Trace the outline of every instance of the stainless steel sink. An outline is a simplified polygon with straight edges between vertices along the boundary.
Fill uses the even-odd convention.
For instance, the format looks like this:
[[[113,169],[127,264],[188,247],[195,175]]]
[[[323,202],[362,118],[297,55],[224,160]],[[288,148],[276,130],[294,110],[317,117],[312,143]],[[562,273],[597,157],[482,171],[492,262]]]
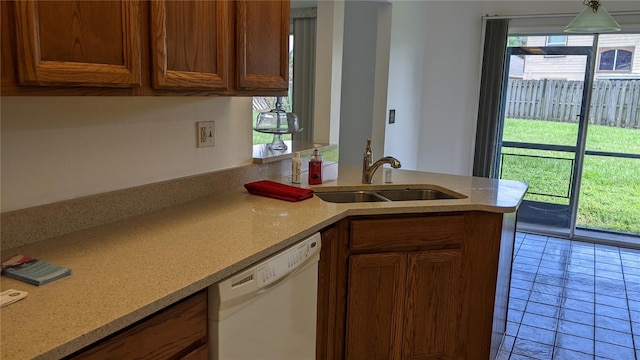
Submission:
[[[428,188],[405,188],[403,189],[365,190],[335,191],[316,191],[315,194],[323,200],[328,202],[339,203],[374,202],[397,201],[428,200],[451,199],[460,199],[466,196],[458,194],[454,195],[436,189]]]
[[[384,202],[389,200],[376,194],[377,193],[362,191],[331,191],[327,192],[316,192],[315,194],[323,200],[328,202],[339,203],[369,202]]]
[[[400,189],[396,190],[380,190],[376,193],[393,201],[401,201],[424,200],[452,199],[460,198],[449,194],[435,189]]]

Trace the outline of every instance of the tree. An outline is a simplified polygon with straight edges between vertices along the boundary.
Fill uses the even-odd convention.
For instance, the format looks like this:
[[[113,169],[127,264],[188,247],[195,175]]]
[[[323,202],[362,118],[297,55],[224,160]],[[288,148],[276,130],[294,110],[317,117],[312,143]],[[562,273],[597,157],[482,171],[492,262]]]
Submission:
[[[525,45],[526,41],[526,37],[524,36],[509,36],[508,39],[508,47],[517,47]]]

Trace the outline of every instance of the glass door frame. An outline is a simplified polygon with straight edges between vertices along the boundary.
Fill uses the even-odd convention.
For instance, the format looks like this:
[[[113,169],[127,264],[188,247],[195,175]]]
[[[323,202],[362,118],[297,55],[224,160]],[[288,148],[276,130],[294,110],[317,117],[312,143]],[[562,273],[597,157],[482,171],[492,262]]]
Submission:
[[[533,217],[543,220],[541,226],[551,226],[553,222],[559,220],[555,216],[547,216],[543,213],[534,209],[546,208],[546,210],[557,211],[562,207],[568,207],[564,215],[569,215],[565,222],[557,230],[566,230],[573,237],[576,222],[583,162],[585,154],[586,140],[592,86],[595,68],[594,63],[594,50],[597,46],[597,36],[594,36],[594,43],[590,46],[561,46],[529,47],[525,46],[515,47],[507,47],[503,79],[503,84],[500,112],[500,130],[498,136],[498,151],[494,168],[496,173],[491,175],[496,178],[500,178],[502,167],[502,147],[545,150],[574,153],[574,162],[572,168],[569,193],[569,205],[561,205],[529,200],[525,200],[519,210],[519,220],[526,222]],[[511,55],[577,55],[586,57],[585,71],[578,126],[576,146],[528,143],[503,141],[503,134],[506,106],[506,97]]]

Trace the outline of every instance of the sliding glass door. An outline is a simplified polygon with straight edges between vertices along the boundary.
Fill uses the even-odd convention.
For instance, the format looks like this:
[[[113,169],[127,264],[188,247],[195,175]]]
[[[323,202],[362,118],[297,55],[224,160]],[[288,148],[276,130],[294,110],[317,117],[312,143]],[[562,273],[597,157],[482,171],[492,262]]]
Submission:
[[[591,35],[572,36],[558,35],[510,37],[507,53],[501,120],[501,132],[497,177],[529,182],[530,188],[519,211],[519,222],[572,236],[577,228],[640,235],[640,34],[628,35],[621,43],[619,33],[616,39],[603,43],[615,46],[593,46],[599,39]],[[633,69],[636,57],[638,69]]]
[[[593,83],[585,148],[576,221],[577,230],[593,230],[640,235],[640,34],[635,34],[615,34],[599,35],[595,56],[595,77]]]
[[[592,47],[582,47],[551,46],[548,40],[542,46],[523,46],[509,47],[507,51],[507,67],[509,76],[504,88],[503,126],[500,159],[500,178],[521,180],[529,183],[530,188],[519,213],[519,221],[568,230],[572,225],[572,218],[577,201],[577,183],[579,179],[579,158],[585,123],[584,104],[587,103],[587,90],[584,84],[589,82],[590,67],[592,63]]]

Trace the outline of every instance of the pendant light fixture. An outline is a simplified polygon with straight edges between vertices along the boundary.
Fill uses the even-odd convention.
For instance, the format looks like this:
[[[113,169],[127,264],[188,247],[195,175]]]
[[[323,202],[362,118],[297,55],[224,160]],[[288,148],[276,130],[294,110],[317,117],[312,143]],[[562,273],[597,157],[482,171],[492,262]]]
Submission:
[[[586,6],[578,16],[577,16],[565,27],[564,32],[569,33],[599,33],[616,32],[621,30],[620,26],[611,16],[598,0],[584,0],[583,3]]]

